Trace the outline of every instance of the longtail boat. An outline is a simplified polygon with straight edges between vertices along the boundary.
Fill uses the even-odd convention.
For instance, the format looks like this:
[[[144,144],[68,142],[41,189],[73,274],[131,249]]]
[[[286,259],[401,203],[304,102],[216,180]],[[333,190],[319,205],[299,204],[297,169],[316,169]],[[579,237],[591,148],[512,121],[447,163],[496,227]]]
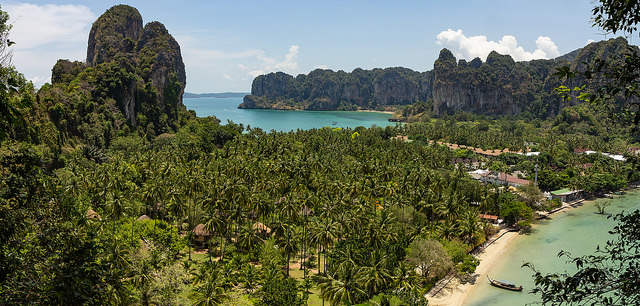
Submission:
[[[501,280],[497,280],[491,279],[487,274],[487,277],[492,285],[501,288],[514,291],[522,291],[522,285],[518,286],[510,282]]]

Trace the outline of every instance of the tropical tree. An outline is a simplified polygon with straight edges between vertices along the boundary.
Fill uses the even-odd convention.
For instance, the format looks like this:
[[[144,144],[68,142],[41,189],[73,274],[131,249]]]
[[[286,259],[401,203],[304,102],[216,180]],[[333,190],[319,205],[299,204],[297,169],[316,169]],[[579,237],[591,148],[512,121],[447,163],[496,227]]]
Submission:
[[[392,283],[392,274],[386,267],[386,256],[382,255],[382,251],[374,251],[369,264],[359,268],[356,277],[363,290],[367,293],[368,297],[371,298],[375,295],[389,288]]]
[[[470,208],[465,211],[462,216],[460,220],[458,230],[459,228],[459,235],[463,238],[466,243],[472,243],[475,235],[480,229],[480,223],[478,210],[474,208]]]
[[[204,306],[219,305],[223,302],[228,298],[228,294],[226,289],[226,285],[219,272],[214,271],[210,274],[204,279],[204,282],[198,285],[192,290],[191,297],[192,301],[194,305]]]
[[[290,259],[291,255],[295,255],[299,250],[299,246],[298,239],[292,226],[291,225],[287,225],[283,235],[279,237],[277,237],[277,241],[278,245],[283,251],[286,255],[287,258],[286,275],[289,276],[290,264]]]
[[[320,250],[326,252],[337,236],[338,228],[338,224],[329,218],[324,218],[314,222],[311,229],[312,236],[311,240],[317,245],[319,250],[318,254],[320,255]],[[324,264],[324,270],[326,273],[326,258]],[[320,263],[318,269],[320,272]]]
[[[411,243],[409,247],[409,251],[407,255],[407,259],[413,266],[419,270],[421,275],[425,278],[442,277],[453,269],[453,262],[441,244],[437,240],[418,238]]]
[[[316,276],[316,281],[321,292],[322,299],[329,301],[333,305],[338,305],[339,303],[354,304],[360,301],[361,297],[366,296],[366,292],[360,288],[356,275],[358,271],[354,268],[346,268],[345,270],[323,276],[322,275]]]
[[[247,223],[240,229],[240,233],[238,237],[237,244],[240,249],[246,252],[252,252],[256,250],[259,245],[263,242],[262,238],[258,235],[258,230],[254,228],[251,223]]]

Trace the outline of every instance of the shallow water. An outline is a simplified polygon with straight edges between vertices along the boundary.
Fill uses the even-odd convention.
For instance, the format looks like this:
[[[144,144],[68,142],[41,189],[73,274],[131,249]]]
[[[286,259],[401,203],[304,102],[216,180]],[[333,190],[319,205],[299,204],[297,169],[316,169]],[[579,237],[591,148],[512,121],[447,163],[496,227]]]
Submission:
[[[612,200],[600,199],[595,201],[611,201],[611,206],[607,207],[604,215],[597,214],[594,201],[590,201],[579,207],[552,215],[552,220],[547,220],[536,226],[531,234],[519,236],[510,244],[505,252],[501,261],[496,264],[488,274],[492,278],[508,280],[524,287],[523,292],[513,292],[491,286],[486,278],[476,280],[481,283],[470,294],[464,305],[519,305],[539,301],[539,296],[528,293],[534,287],[533,273],[529,268],[521,267],[524,262],[532,262],[536,268],[545,274],[553,272],[575,272],[575,265],[566,262],[566,258],[557,258],[558,253],[562,250],[570,252],[574,257],[593,253],[598,245],[604,245],[607,240],[611,240],[613,236],[607,233],[617,224],[612,219],[608,219],[607,215],[616,214],[622,211],[631,211],[640,208],[640,191],[634,190]]]
[[[231,120],[236,123],[241,123],[246,126],[259,127],[266,131],[291,131],[289,130],[320,128],[327,126],[334,127],[344,127],[354,128],[358,126],[370,127],[373,125],[383,127],[397,124],[388,121],[392,114],[372,112],[328,111],[285,111],[254,109],[238,109],[237,106],[242,102],[242,98],[184,98],[183,101],[187,109],[195,110],[198,117],[204,117],[213,115],[220,119],[223,124],[226,124],[227,120]]]

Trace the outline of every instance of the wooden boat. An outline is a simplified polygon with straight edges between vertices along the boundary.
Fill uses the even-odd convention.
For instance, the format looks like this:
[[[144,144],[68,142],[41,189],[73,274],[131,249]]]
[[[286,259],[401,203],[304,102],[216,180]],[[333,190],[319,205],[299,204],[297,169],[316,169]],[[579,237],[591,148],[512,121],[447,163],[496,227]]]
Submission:
[[[522,291],[522,285],[518,286],[512,283],[507,281],[497,280],[491,279],[488,275],[487,277],[492,285],[501,288],[514,291]]]

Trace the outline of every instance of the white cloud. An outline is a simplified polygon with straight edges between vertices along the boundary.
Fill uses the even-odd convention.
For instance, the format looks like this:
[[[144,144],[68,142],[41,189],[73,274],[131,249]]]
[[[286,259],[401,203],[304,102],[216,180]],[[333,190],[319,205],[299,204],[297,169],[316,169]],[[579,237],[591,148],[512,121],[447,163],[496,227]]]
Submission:
[[[14,52],[13,56],[14,66],[38,87],[46,82],[50,82],[51,70],[58,59],[85,60],[88,35],[92,22],[97,18],[88,7],[81,5],[46,5],[21,4],[17,5],[3,5],[2,9],[7,11],[11,17],[9,22],[13,25],[9,38],[16,43],[13,47]]]
[[[478,57],[484,61],[491,51],[495,51],[501,54],[507,54],[512,56],[515,61],[526,61],[534,59],[544,59],[553,58],[559,56],[560,54],[556,45],[549,37],[539,36],[536,41],[537,50],[531,52],[525,51],[523,47],[519,46],[515,37],[510,35],[505,35],[497,42],[488,40],[486,36],[481,35],[468,37],[464,35],[460,29],[456,31],[449,29],[442,32],[437,35],[437,44],[447,48],[455,54],[459,58],[464,58],[468,60]]]
[[[299,52],[299,45],[292,45],[289,49],[287,54],[285,55],[285,59],[281,61],[277,61],[277,59],[271,58],[266,55],[263,51],[259,52],[256,57],[260,63],[255,67],[248,67],[243,65],[240,67],[250,71],[248,71],[248,75],[254,78],[260,75],[272,72],[282,71],[283,72],[294,75],[298,73],[298,69],[297,56]]]
[[[49,82],[51,82],[51,77],[46,77],[46,78],[35,76],[37,77],[30,78],[29,81],[33,82],[35,84],[43,84]]]
[[[249,91],[253,78],[259,75],[279,71],[294,75],[299,73],[298,56],[300,49],[298,45],[291,45],[285,54],[281,57],[270,57],[265,50],[257,49],[251,49],[234,52],[210,48],[210,43],[194,36],[185,35],[176,37],[180,45],[188,76],[187,91],[192,92],[209,92],[213,90],[236,91]]]
[[[10,36],[11,39],[16,42],[15,46],[16,50],[34,48],[53,42],[57,43],[82,42],[86,43],[88,35],[88,29],[96,17],[87,6],[79,5],[56,5],[50,4],[41,6],[33,4],[22,4],[18,5],[7,5],[5,8],[9,14],[13,25]]]

